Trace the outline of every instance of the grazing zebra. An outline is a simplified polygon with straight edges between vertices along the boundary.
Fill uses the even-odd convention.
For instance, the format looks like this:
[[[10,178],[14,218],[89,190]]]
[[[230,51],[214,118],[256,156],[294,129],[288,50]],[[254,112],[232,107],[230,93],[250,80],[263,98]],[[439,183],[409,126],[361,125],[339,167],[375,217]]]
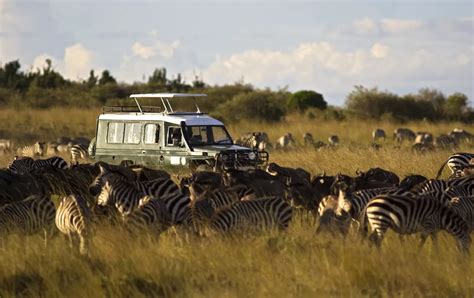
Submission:
[[[453,148],[457,146],[458,145],[457,140],[453,137],[448,135],[442,134],[435,138],[434,144],[439,147],[444,148]]]
[[[7,168],[8,171],[15,174],[24,174],[29,173],[33,170],[42,168],[43,167],[51,167],[61,169],[68,169],[68,164],[63,158],[56,156],[46,159],[41,159],[35,160],[29,157],[22,156],[21,158],[16,156],[13,161],[10,162]]]
[[[463,218],[466,223],[467,223],[471,230],[471,231],[474,230],[474,196],[471,196],[467,197],[456,197],[452,199],[451,200],[448,206],[452,210],[457,214]]]
[[[55,223],[59,231],[68,236],[71,248],[73,248],[75,242],[79,241],[79,252],[84,255],[88,253],[89,244],[89,240],[91,236],[91,226],[92,216],[86,200],[82,196],[76,195],[70,195],[63,198],[60,203],[56,213]]]
[[[379,139],[383,139],[383,141],[385,141],[386,135],[384,130],[379,128],[375,129],[374,129],[372,133],[373,141],[375,144]]]
[[[85,160],[89,159],[88,146],[84,144],[74,144],[71,148],[71,164],[77,165],[79,163],[79,159]]]
[[[471,241],[469,228],[464,220],[458,215],[447,207],[436,201],[429,198],[418,198],[414,199],[411,197],[392,195],[382,195],[374,198],[367,204],[366,211],[367,220],[372,231],[370,238],[379,247],[388,228],[392,229],[399,234],[410,234],[420,232],[422,233],[422,238],[421,247],[424,243],[428,235],[432,235],[435,241],[435,233],[441,229],[445,230],[458,240],[459,247],[463,252],[468,253]]]
[[[335,146],[339,144],[339,137],[336,135],[332,135],[328,138],[328,142],[330,146]]]
[[[292,218],[292,207],[284,200],[278,197],[272,198],[262,198],[254,200],[237,202],[227,209],[225,209],[215,215],[211,220],[211,228],[216,231],[225,232],[236,229],[245,228],[255,228],[259,229],[276,226],[281,229],[287,229]]]
[[[397,141],[396,142],[400,144],[401,143],[405,140],[411,141],[411,142],[415,140],[416,136],[416,134],[411,130],[407,128],[398,128],[394,130],[393,138]]]
[[[138,208],[123,218],[125,225],[128,229],[145,230],[149,230],[158,234],[158,235],[163,232],[169,227],[171,223],[171,219],[165,203],[163,200],[150,197],[151,196],[145,196],[140,200]]]
[[[54,228],[56,208],[49,195],[33,195],[24,200],[8,204],[4,206],[0,210],[0,231],[13,232],[18,231],[27,234],[35,234],[44,231],[45,241],[46,242],[49,236],[54,232]]]
[[[314,146],[314,142],[315,144],[313,137],[311,133],[307,132],[303,134],[303,139],[305,147],[306,146]]]
[[[347,212],[343,212],[338,214],[338,196],[332,195],[328,195],[323,198],[319,204],[318,209],[319,221],[319,225],[315,233],[319,233],[323,231],[328,231],[332,233],[336,232],[340,232],[344,237],[348,233],[350,225],[351,220],[351,216]]]
[[[465,168],[469,167],[470,160],[474,158],[474,153],[456,153],[450,156],[449,156],[447,160],[443,163],[440,169],[438,170],[436,178],[437,179],[440,177],[445,166],[447,165],[451,171],[453,175],[459,175],[463,170]]]
[[[418,132],[416,133],[415,144],[419,144],[428,145],[433,143],[433,136],[431,133],[427,132]]]
[[[363,219],[364,210],[368,202],[377,195],[388,194],[400,195],[401,194],[409,194],[405,189],[397,187],[387,187],[367,189],[360,190],[352,192],[349,191],[349,187],[345,182],[340,182],[336,185],[336,189],[338,189],[338,203],[337,214],[341,214],[345,212],[350,214],[353,219],[359,222]]]
[[[281,137],[277,139],[275,146],[275,149],[285,149],[296,144],[293,137],[291,133],[287,133]]]
[[[127,181],[123,179],[118,175],[109,175],[103,182],[98,198],[97,204],[101,206],[115,206],[122,216],[125,216],[129,214],[139,206],[140,199],[145,198],[145,193],[135,188],[135,186]],[[93,189],[94,188],[90,188],[91,194],[96,195]]]

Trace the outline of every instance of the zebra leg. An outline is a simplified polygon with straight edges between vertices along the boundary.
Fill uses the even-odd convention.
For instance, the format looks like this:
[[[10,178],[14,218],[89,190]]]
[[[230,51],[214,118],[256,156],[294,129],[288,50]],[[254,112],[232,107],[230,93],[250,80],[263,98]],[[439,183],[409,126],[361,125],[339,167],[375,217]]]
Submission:
[[[369,239],[380,251],[382,241],[384,237],[385,232],[387,231],[387,227],[381,226],[376,228],[375,228],[371,235],[370,234]]]

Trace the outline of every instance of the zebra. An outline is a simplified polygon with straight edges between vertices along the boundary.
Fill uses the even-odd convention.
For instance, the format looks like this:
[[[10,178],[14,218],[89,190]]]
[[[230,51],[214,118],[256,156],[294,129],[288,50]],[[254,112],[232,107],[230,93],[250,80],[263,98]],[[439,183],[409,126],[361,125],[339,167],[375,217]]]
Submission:
[[[275,149],[285,149],[289,147],[293,146],[296,144],[292,134],[288,132],[288,133],[277,139],[275,146]]]
[[[474,230],[474,196],[470,196],[468,197],[456,197],[452,198],[448,206],[452,210],[457,214],[463,218],[466,223],[467,223],[471,230],[471,231]]]
[[[338,204],[338,196],[332,195],[327,196],[323,197],[318,207],[319,225],[316,230],[316,234],[317,233],[328,230],[332,233],[336,231],[340,232],[342,235],[346,236],[348,233],[350,225],[351,217],[349,213],[345,212],[337,214]]]
[[[35,169],[39,169],[43,167],[51,167],[61,169],[67,169],[68,165],[66,161],[62,158],[58,156],[56,156],[46,159],[39,159],[35,160],[29,157],[24,156],[20,157],[16,156],[8,165],[7,169],[10,173],[19,174],[24,174],[29,173]]]
[[[32,145],[28,146],[24,146],[23,148],[17,150],[18,154],[23,156],[34,157],[41,157],[45,155],[46,147],[46,143],[37,141]]]
[[[451,171],[453,175],[459,175],[461,171],[465,168],[469,167],[470,160],[474,158],[474,153],[472,153],[458,152],[448,157],[448,159],[444,162],[439,170],[438,170],[436,178],[437,179],[440,177],[445,166],[447,165]]]
[[[313,137],[311,133],[307,132],[303,134],[303,139],[305,147],[306,146],[314,146],[315,143]]]
[[[265,150],[268,144],[268,135],[264,132],[250,132],[245,134],[238,138],[235,142],[238,145],[250,148],[260,150],[260,151]]]
[[[133,229],[140,230],[150,230],[158,235],[166,230],[170,226],[171,222],[171,218],[166,205],[163,200],[154,198],[149,196],[146,196],[141,199],[139,203],[139,207],[129,214],[123,218],[126,227],[131,230]]]
[[[59,231],[68,236],[71,249],[76,241],[79,240],[79,250],[80,254],[84,255],[88,253],[89,241],[92,232],[91,228],[92,218],[91,211],[87,205],[87,201],[81,195],[70,195],[62,198],[56,212],[55,223]]]
[[[44,239],[46,244],[48,237],[52,235],[54,231],[56,208],[49,195],[46,194],[30,196],[24,200],[8,204],[4,206],[0,209],[0,230],[3,232],[13,232],[18,231],[28,235],[44,232]]]
[[[71,164],[77,165],[79,163],[79,159],[85,160],[89,159],[88,146],[84,144],[75,144],[71,147],[70,152],[71,150]]]
[[[473,182],[468,184],[463,184],[456,186],[449,187],[445,190],[444,194],[447,198],[449,200],[455,197],[465,197],[474,196],[474,186]]]
[[[164,200],[169,213],[170,212],[173,224],[178,224],[182,223],[184,216],[184,209],[191,201],[188,195],[180,190],[178,186],[170,179],[160,178],[154,180],[141,182],[129,182],[126,177],[118,173],[110,171],[100,165],[101,172],[90,186],[89,190],[92,195],[99,195],[98,204],[102,206],[115,206],[124,217],[129,214],[139,206],[139,201],[147,195]]]
[[[416,137],[416,134],[411,130],[407,128],[398,128],[394,130],[393,138],[395,139],[398,144],[402,143],[405,140],[414,141]]]
[[[336,135],[331,135],[328,139],[329,146],[334,146],[338,145],[340,141],[339,142],[339,137]]]
[[[372,134],[373,142],[376,143],[379,139],[383,139],[383,141],[385,141],[386,135],[384,130],[379,128],[377,128],[373,130]]]
[[[441,229],[445,230],[458,240],[459,247],[464,253],[468,253],[471,241],[469,228],[465,221],[458,215],[447,207],[436,201],[429,198],[415,198],[397,195],[381,195],[374,198],[368,203],[365,211],[367,220],[372,232],[370,239],[379,247],[388,228],[392,229],[399,234],[410,234],[418,232],[422,233],[421,247],[424,243],[428,235],[432,235],[434,241],[436,239],[436,232]]]
[[[254,200],[237,202],[227,209],[225,209],[213,216],[211,220],[211,228],[216,231],[223,232],[247,227],[254,228],[263,228],[276,226],[281,229],[287,229],[292,218],[292,208],[284,199],[277,197],[271,198],[262,198]]]

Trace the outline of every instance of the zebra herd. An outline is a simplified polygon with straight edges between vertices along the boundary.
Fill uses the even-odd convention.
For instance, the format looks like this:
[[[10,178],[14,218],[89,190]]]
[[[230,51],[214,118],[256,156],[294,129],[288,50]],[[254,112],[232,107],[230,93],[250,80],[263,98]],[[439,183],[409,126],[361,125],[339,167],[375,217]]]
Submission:
[[[400,234],[422,233],[422,244],[429,235],[436,241],[436,233],[444,229],[456,239],[461,250],[468,254],[471,240],[470,235],[474,225],[474,175],[469,171],[473,169],[473,154],[459,153],[451,156],[446,163],[454,175],[448,180],[431,179],[418,175],[411,175],[401,180],[395,173],[379,168],[372,168],[365,172],[358,171],[354,177],[340,173],[333,176],[322,174],[313,176],[302,168],[290,168],[271,163],[267,169],[242,170],[228,169],[221,173],[213,172],[196,172],[187,177],[178,177],[179,183],[175,183],[167,171],[149,169],[137,166],[130,167],[111,165],[101,162],[68,166],[62,158],[54,157],[43,160],[34,160],[27,157],[15,158],[6,169],[0,171],[0,230],[3,236],[13,232],[28,234],[44,233],[46,241],[58,232],[68,236],[71,245],[82,254],[88,254],[95,230],[107,222],[120,227],[121,231],[139,232],[144,230],[158,235],[172,228],[177,232],[208,236],[217,233],[273,228],[287,230],[297,212],[315,217],[318,234],[328,231],[347,235],[353,226],[364,238],[370,230],[369,238],[379,247],[387,230],[391,229]]]
[[[393,133],[393,139],[397,145],[396,148],[405,143],[410,143],[413,151],[420,152],[432,151],[438,148],[446,149],[447,148],[454,148],[463,143],[474,143],[474,135],[463,129],[459,128],[455,128],[447,134],[441,134],[435,138],[431,132],[421,131],[415,132],[408,128],[396,128]],[[278,138],[273,145],[270,141],[266,132],[250,132],[242,135],[236,140],[236,144],[258,150],[289,149],[297,147],[297,143],[292,133],[289,132]],[[327,142],[319,140],[315,140],[311,133],[305,132],[302,136],[302,144],[306,147],[313,147],[318,150],[324,148],[334,148],[341,143],[338,135],[331,135],[327,138]],[[381,128],[377,128],[372,131],[372,148],[379,149],[387,138],[386,132]]]

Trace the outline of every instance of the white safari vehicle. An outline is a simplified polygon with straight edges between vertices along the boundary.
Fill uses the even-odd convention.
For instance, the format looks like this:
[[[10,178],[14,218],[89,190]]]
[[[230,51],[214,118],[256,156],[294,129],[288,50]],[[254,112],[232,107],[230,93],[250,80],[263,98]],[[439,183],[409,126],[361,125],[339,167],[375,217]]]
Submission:
[[[231,137],[222,122],[201,112],[198,107],[196,112],[175,112],[170,103],[170,99],[190,97],[205,97],[205,94],[156,93],[158,94],[134,94],[129,97],[134,100],[136,105],[130,106],[118,106],[104,107],[97,120],[96,135],[88,151],[93,159],[114,164],[138,164],[150,167],[177,166],[213,170],[217,171],[228,168],[253,168],[265,166],[268,161],[268,153],[240,146],[234,145]],[[139,100],[144,98],[156,99],[163,106],[141,106]]]

